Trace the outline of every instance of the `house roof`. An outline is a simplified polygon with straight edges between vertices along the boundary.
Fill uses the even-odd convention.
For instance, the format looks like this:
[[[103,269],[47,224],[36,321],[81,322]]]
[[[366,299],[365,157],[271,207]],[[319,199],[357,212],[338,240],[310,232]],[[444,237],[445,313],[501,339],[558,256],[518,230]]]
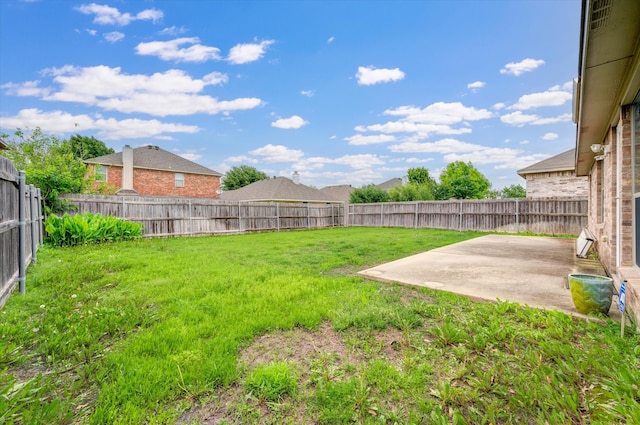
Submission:
[[[8,148],[7,144],[2,140],[0,138],[0,150],[3,150]]]
[[[577,124],[576,155],[576,175],[581,176],[588,175],[594,160],[594,154],[589,147],[593,144],[601,144],[611,126],[615,126],[619,118],[617,112],[618,106],[632,103],[640,88],[640,2],[636,0],[613,0],[607,1],[583,0],[580,40],[578,79],[574,85],[574,120]]]
[[[525,177],[525,175],[539,173],[548,172],[575,171],[575,148],[567,151],[528,166],[517,171],[520,176]]]
[[[133,149],[133,168],[146,169],[204,175],[221,176],[222,174],[177,155],[155,146],[150,145]],[[123,166],[122,156],[122,152],[115,153],[85,160],[84,163],[119,166]]]
[[[220,200],[242,201],[270,201],[293,202],[330,203],[337,203],[341,201],[317,189],[306,186],[302,184],[297,184],[290,179],[283,177],[277,177],[270,179],[261,180],[236,190],[224,192],[219,197]]]
[[[356,189],[349,185],[336,185],[334,186],[328,186],[320,189],[320,191],[343,202],[349,202],[351,193]]]
[[[401,178],[393,178],[377,185],[377,187],[383,190],[387,191],[396,187],[402,186],[403,182]]]

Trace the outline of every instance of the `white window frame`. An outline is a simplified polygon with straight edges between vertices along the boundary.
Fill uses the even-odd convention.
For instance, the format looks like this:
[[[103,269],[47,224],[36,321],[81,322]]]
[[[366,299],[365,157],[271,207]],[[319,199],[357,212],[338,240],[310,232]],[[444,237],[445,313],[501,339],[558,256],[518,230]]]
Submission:
[[[184,187],[185,180],[184,173],[175,173],[175,187],[182,188],[180,187]]]

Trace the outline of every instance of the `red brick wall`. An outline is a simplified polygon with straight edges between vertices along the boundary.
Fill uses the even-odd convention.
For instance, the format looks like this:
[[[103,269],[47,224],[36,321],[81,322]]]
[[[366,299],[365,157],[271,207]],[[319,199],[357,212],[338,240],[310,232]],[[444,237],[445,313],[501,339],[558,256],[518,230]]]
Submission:
[[[184,173],[184,187],[175,187],[175,172],[143,169],[134,168],[133,179],[133,185],[135,190],[141,195],[165,196],[178,197],[192,197],[215,198],[219,196],[217,192],[220,188],[220,177],[216,176],[200,175]],[[122,187],[122,167],[116,166],[108,166],[107,173],[107,183],[120,188]],[[94,186],[98,186],[101,182],[94,182]],[[90,173],[94,173],[91,169]]]
[[[175,182],[175,173],[166,171],[139,169],[134,168],[133,178],[133,182],[134,189],[141,195],[171,196],[174,197],[197,197],[216,198],[219,196],[216,192],[220,187],[220,177],[216,176],[199,175],[183,173],[184,177],[184,187],[176,187]]]

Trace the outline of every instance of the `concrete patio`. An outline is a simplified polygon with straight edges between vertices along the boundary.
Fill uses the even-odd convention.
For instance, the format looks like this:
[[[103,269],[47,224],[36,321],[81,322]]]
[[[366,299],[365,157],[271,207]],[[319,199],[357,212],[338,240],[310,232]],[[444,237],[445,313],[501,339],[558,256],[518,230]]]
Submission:
[[[488,235],[422,253],[361,271],[359,275],[374,280],[385,282],[394,282],[446,291],[482,300],[494,301],[498,299],[549,310],[556,310],[580,317],[588,317],[577,312],[567,285],[567,276],[571,273],[606,274],[599,262],[581,259],[575,256],[575,239],[502,235]],[[617,298],[615,294],[609,316],[618,319]]]

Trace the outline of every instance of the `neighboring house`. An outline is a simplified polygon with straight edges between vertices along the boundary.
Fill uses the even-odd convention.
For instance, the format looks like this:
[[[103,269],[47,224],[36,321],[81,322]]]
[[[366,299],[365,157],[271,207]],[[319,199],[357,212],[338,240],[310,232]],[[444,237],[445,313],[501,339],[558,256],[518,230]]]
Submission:
[[[8,147],[3,140],[0,139],[0,150],[4,150],[8,149]]]
[[[589,189],[588,177],[584,176],[576,177],[575,170],[575,149],[570,150],[531,165],[525,168],[518,170],[517,173],[526,180],[526,194],[528,198],[557,197],[555,196],[568,197],[587,197]]]
[[[221,174],[210,169],[155,146],[145,146],[134,149],[127,145],[119,152],[85,160],[89,168],[89,175],[95,179],[95,184],[106,183],[120,188],[116,194],[125,195],[145,195],[179,197],[198,197],[215,198],[219,195]]]
[[[402,178],[393,178],[377,185],[376,186],[381,189],[386,191],[390,191],[392,189],[396,187],[401,187],[405,184],[404,183]]]
[[[626,304],[636,321],[636,325],[640,325],[640,0],[584,0],[583,4],[580,40],[579,75],[574,88],[574,120],[577,124],[576,153],[575,163],[577,176],[588,176],[590,185],[589,192],[589,213],[588,228],[593,235],[600,260],[618,289],[623,280],[627,280]]]
[[[220,196],[220,200],[237,201],[264,201],[287,202],[328,203],[340,203],[341,201],[317,189],[306,186],[302,184],[296,183],[292,180],[285,177],[275,177],[270,179],[261,180],[248,185],[236,190],[223,192]]]
[[[346,203],[350,202],[350,197],[351,193],[356,189],[349,185],[336,185],[334,186],[329,186],[321,188],[320,191],[336,199]]]

